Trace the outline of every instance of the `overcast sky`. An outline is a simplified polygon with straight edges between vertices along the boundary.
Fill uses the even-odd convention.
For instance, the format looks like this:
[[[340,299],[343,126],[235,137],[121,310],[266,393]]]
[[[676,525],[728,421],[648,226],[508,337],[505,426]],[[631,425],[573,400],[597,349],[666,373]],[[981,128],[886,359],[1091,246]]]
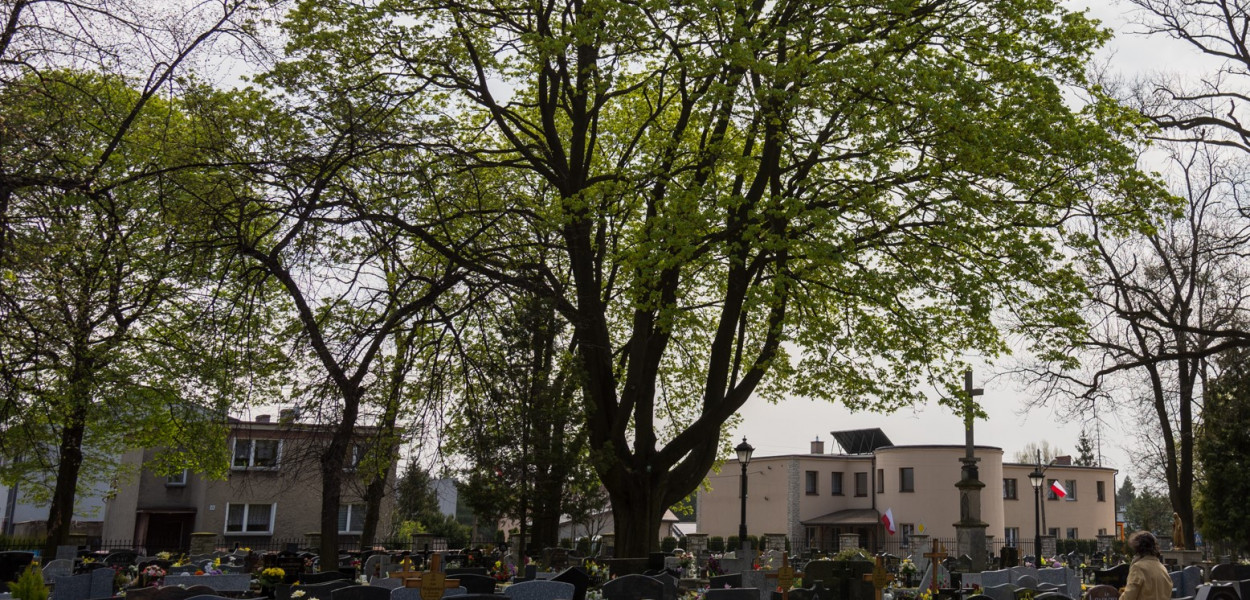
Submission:
[[[791,399],[774,407],[756,396],[750,400],[741,412],[743,418],[735,433],[735,445],[745,435],[760,456],[808,452],[810,442],[817,437],[827,442],[826,451],[833,450],[829,431],[878,427],[896,444],[964,444],[963,420],[935,402],[888,416],[870,413],[853,414],[840,406],[818,401]],[[1063,422],[1055,409],[1024,410],[1028,396],[1008,377],[992,378],[989,370],[977,370],[974,385],[986,391],[979,399],[989,416],[988,421],[977,421],[975,428],[976,443],[1003,448],[1007,461],[1028,443],[1038,443],[1044,440],[1074,456],[1082,424],[1076,421]],[[1140,35],[1141,28],[1134,25],[1133,9],[1125,1],[1068,1],[1070,7],[1088,7],[1091,15],[1116,30],[1116,38],[1098,55],[1111,71],[1132,78],[1163,72],[1194,72],[1203,62],[1184,44],[1174,40]],[[1124,442],[1134,425],[1109,414],[1100,414],[1103,465],[1119,469],[1117,484],[1127,475],[1134,475]]]

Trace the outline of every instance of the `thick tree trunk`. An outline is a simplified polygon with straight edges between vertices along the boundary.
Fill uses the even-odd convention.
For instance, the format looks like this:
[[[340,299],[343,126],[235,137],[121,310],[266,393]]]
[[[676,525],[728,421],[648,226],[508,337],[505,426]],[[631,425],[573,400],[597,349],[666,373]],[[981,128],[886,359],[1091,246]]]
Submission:
[[[655,476],[660,473],[648,473],[644,471],[615,469],[616,477],[605,479],[604,484],[610,497],[614,522],[615,557],[640,558],[659,549],[659,529],[666,505],[663,501],[662,489]]]
[[[339,540],[338,531],[338,513],[341,503],[343,474],[346,464],[347,453],[354,436],[354,426],[359,410],[359,390],[353,390],[344,394],[344,408],[341,421],[335,429],[330,443],[325,449],[321,458],[322,494],[320,545],[320,567],[322,571],[333,571],[338,569]]]
[[[380,507],[386,491],[386,479],[385,474],[381,477],[375,477],[368,483],[364,496],[366,507],[366,512],[360,540],[360,546],[362,551],[370,548],[374,545],[380,517]]]
[[[47,526],[48,532],[42,555],[55,558],[57,546],[65,544],[68,540],[73,518],[77,484],[83,459],[82,446],[85,430],[85,408],[80,405],[74,408],[69,416],[69,421],[63,429],[60,441],[56,484],[51,501]]]

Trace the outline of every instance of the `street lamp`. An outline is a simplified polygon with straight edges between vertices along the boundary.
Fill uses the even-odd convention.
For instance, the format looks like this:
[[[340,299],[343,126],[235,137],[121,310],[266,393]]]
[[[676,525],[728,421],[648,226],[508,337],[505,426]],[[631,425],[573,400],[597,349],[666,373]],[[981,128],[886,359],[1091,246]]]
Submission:
[[[744,435],[743,441],[734,448],[739,462],[741,466],[740,487],[741,505],[741,517],[739,531],[739,540],[740,544],[745,544],[747,536],[746,517],[747,483],[747,466],[751,459],[754,448],[748,444]]]
[[[1039,566],[1042,554],[1042,541],[1040,532],[1041,524],[1041,518],[1040,514],[1041,508],[1041,489],[1045,479],[1045,475],[1042,469],[1039,457],[1035,470],[1028,475],[1031,484],[1035,492],[1035,564]]]

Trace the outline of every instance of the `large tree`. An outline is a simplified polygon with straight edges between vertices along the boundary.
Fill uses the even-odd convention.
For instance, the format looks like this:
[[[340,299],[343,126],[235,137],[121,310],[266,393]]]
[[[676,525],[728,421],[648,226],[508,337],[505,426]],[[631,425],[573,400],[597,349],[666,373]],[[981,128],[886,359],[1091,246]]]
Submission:
[[[1007,349],[990,317],[1000,306],[1063,324],[1078,282],[1062,264],[1055,230],[1102,185],[1115,197],[1149,201],[1117,136],[1130,129],[1115,108],[1099,103],[1078,114],[1066,103],[1065,86],[1082,83],[1085,58],[1109,34],[1055,2],[912,0],[884,4],[754,0],[669,2],[564,0],[541,3],[506,0],[304,1],[287,24],[292,50],[315,73],[337,72],[347,86],[371,87],[418,102],[426,159],[400,175],[420,182],[421,204],[439,206],[438,221],[397,210],[374,212],[372,219],[399,224],[474,274],[547,299],[572,327],[594,465],[611,498],[618,552],[638,557],[655,548],[662,512],[694,491],[721,451],[722,426],[752,395],[790,393],[886,411],[919,399],[923,383],[959,382],[960,355],[971,348],[991,356]],[[499,233],[461,243],[485,226]],[[1129,203],[1099,209],[1136,211]]]
[[[1245,426],[1250,420],[1250,367],[1247,363],[1247,350],[1227,352],[1218,362],[1224,369],[1204,390],[1205,412],[1213,417],[1203,420],[1197,437],[1196,452],[1202,475],[1197,484],[1203,536],[1209,541],[1232,541],[1240,551],[1250,550],[1250,508],[1243,500],[1250,491],[1250,479],[1244,467],[1250,460],[1250,430]]]
[[[214,291],[238,289],[219,282],[228,266],[196,242],[202,238],[193,206],[195,192],[206,193],[195,176],[178,167],[200,161],[193,143],[201,123],[181,110],[179,103],[160,99],[146,101],[138,114],[131,113],[141,93],[116,76],[58,71],[39,84],[39,94],[24,85],[0,89],[0,100],[9,110],[5,125],[19,130],[33,121],[47,147],[31,149],[25,136],[3,137],[0,154],[20,158],[28,152],[42,157],[39,170],[48,181],[88,176],[80,170],[113,143],[119,120],[131,120],[126,138],[102,165],[93,185],[65,187],[51,183],[22,185],[10,194],[7,250],[0,259],[0,370],[6,383],[0,418],[4,481],[25,481],[27,489],[47,488],[49,550],[64,542],[69,532],[77,490],[116,476],[115,458],[127,447],[164,447],[152,469],[171,472],[185,468],[222,475],[229,461],[223,453],[225,416],[231,403],[245,401],[255,386],[246,377],[258,356],[242,336],[256,320],[212,299]],[[131,177],[144,177],[144,185],[127,184]]]
[[[1171,144],[1164,147],[1171,187],[1184,201],[1177,210],[1161,214],[1157,225],[1144,232],[1130,232],[1091,223],[1086,236],[1090,249],[1083,267],[1091,293],[1085,312],[1088,325],[1085,332],[1041,370],[1042,378],[1073,410],[1097,410],[1097,405],[1119,407],[1140,416],[1145,433],[1129,448],[1146,479],[1160,481],[1184,525],[1186,547],[1193,547],[1194,432],[1202,409],[1201,392],[1209,355],[1240,341],[1220,333],[1241,328],[1250,291],[1250,271],[1240,258],[1250,238],[1236,200],[1245,184],[1243,170],[1212,146]],[[1084,371],[1062,369],[1074,358],[1085,359]]]
[[[324,93],[310,87],[284,97],[247,90],[206,95],[198,110],[215,115],[214,162],[229,166],[213,177],[222,190],[201,198],[201,208],[213,225],[216,246],[250,265],[246,280],[273,285],[277,295],[257,300],[290,307],[281,336],[298,372],[291,383],[295,399],[309,420],[328,431],[327,442],[312,449],[321,484],[320,556],[339,555],[339,511],[355,445],[361,441],[357,429],[370,406],[378,407],[383,431],[404,395],[402,379],[411,367],[412,330],[443,320],[441,305],[462,280],[461,271],[396,227],[363,218],[364,211],[384,210],[413,198],[402,182],[384,175],[405,167],[409,159],[392,140],[394,117],[404,111],[404,102],[381,95]],[[366,455],[374,477],[384,476],[394,459],[390,436]],[[284,65],[267,74],[273,84],[294,87]]]

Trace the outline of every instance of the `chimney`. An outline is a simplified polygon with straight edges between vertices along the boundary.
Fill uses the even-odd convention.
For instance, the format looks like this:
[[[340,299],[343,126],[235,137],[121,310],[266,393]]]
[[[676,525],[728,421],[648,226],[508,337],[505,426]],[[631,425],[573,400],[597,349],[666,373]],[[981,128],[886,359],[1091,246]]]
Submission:
[[[814,455],[820,455],[824,454],[824,442],[820,441],[818,435],[815,440],[810,443],[810,453]]]
[[[298,418],[298,410],[291,408],[284,409],[281,409],[279,413],[279,423],[288,424],[295,422]]]
[[[1072,466],[1072,457],[1069,455],[1065,455],[1063,456],[1058,456],[1054,458],[1053,464],[1059,466]]]
[[[263,415],[257,415],[254,420],[257,423],[269,423],[271,416],[267,414]]]

